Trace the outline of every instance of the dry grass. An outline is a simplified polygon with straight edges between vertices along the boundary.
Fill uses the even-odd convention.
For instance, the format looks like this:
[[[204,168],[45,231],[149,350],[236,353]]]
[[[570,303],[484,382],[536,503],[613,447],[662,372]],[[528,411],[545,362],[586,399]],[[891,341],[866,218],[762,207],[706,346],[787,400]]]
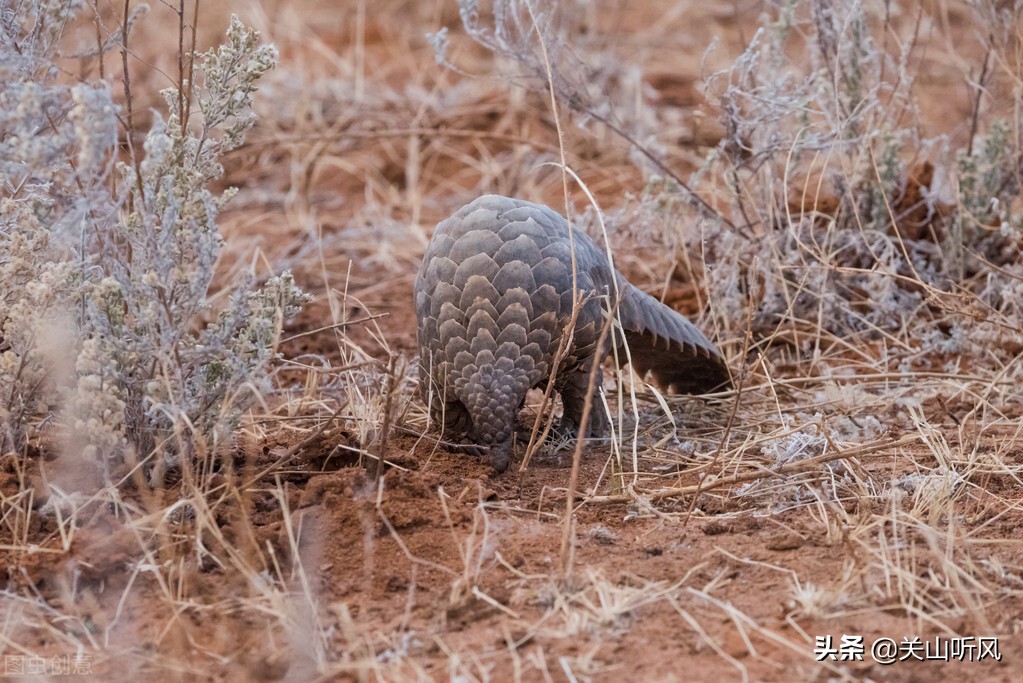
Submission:
[[[226,154],[224,184],[240,188],[218,221],[226,240],[210,302],[225,305],[238,273],[290,270],[315,300],[279,333],[272,385],[246,413],[227,448],[205,451],[157,486],[141,453],[100,484],[76,486],[75,442],[45,421],[25,451],[3,454],[0,484],[0,649],[7,658],[79,654],[103,679],[332,680],[847,680],[960,676],[999,681],[1018,660],[1023,600],[1021,411],[1020,116],[1023,70],[1018,3],[879,3],[756,3],[597,2],[519,5],[515,24],[495,32],[488,5],[466,31],[455,2],[288,2],[202,3],[196,45],[217,42],[232,10],[281,50],[280,67],[265,78],[255,100],[259,121],[245,145]],[[616,432],[569,455],[546,443],[523,471],[492,478],[483,463],[447,452],[416,393],[411,280],[433,225],[463,203],[488,191],[544,200],[608,243],[617,264],[633,281],[691,316],[723,346],[737,389],[704,398],[666,396],[610,362],[604,398]],[[1005,664],[815,662],[816,634],[883,636],[1000,636]],[[177,39],[159,28],[177,21],[176,5],[156,4],[133,28],[128,61],[136,126],[144,127],[178,69]],[[99,0],[100,32],[114,33],[124,7]],[[110,57],[82,78],[119,80],[121,65]],[[442,65],[427,37],[447,27]],[[532,395],[529,418],[547,414]]]

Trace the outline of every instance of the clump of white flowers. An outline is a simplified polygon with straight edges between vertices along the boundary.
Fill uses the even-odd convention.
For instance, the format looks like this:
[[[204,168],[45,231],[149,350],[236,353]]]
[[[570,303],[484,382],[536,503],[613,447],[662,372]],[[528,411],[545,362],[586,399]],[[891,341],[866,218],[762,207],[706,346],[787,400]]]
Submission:
[[[3,8],[0,22],[0,372],[0,452],[21,451],[43,415],[52,411],[86,458],[109,468],[130,449],[140,457],[155,456],[158,472],[187,460],[196,449],[210,453],[221,442],[254,394],[265,387],[280,327],[307,299],[288,272],[268,280],[259,290],[251,279],[239,285],[223,310],[211,312],[207,297],[223,241],[216,223],[219,211],[233,192],[213,193],[209,185],[223,174],[220,155],[239,146],[255,120],[250,108],[258,79],[277,64],[277,51],[233,16],[223,45],[196,56],[196,77],[190,96],[176,87],[165,90],[166,116],[156,116],[136,160],[118,163],[115,155],[123,131],[109,82],[67,84],[55,67],[64,31],[82,3],[34,0]],[[56,329],[70,330],[58,344],[41,340]]]

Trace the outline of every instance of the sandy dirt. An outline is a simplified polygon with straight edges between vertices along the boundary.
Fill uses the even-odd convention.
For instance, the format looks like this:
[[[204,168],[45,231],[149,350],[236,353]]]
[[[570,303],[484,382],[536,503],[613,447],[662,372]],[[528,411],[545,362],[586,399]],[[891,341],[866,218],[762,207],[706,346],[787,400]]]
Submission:
[[[411,299],[413,275],[434,223],[485,189],[564,205],[560,173],[537,164],[557,159],[558,142],[545,93],[518,89],[495,78],[495,60],[463,35],[453,3],[388,2],[277,4],[238,8],[281,48],[281,67],[257,102],[261,120],[248,145],[227,158],[225,183],[241,190],[221,219],[228,243],[223,272],[258,259],[288,269],[317,298],[284,329],[276,392],[255,408],[210,468],[172,475],[165,489],[152,489],[138,471],[123,465],[118,492],[84,499],[71,521],[46,508],[54,482],[67,480],[69,455],[56,445],[40,444],[34,458],[0,460],[0,496],[34,496],[24,525],[5,524],[0,575],[10,605],[0,640],[6,656],[68,655],[70,643],[82,643],[93,680],[337,681],[882,681],[1023,681],[1023,487],[1018,398],[983,394],[997,418],[978,420],[979,392],[997,373],[976,359],[963,359],[958,373],[981,378],[975,386],[925,378],[944,371],[955,354],[922,354],[911,367],[923,379],[901,378],[886,362],[884,336],[848,349],[836,340],[821,353],[865,379],[798,384],[815,362],[782,335],[743,356],[743,338],[719,339],[747,389],[712,399],[667,397],[677,433],[648,389],[639,384],[636,471],[632,467],[632,410],[626,405],[622,462],[606,442],[584,447],[571,517],[565,510],[573,447],[541,454],[521,472],[522,444],[507,474],[495,475],[483,459],[452,453],[439,444],[415,390],[415,322]],[[679,125],[659,131],[670,163],[685,176],[724,133],[702,91],[702,75],[734,61],[770,3],[723,3],[715,8],[657,0],[636,9],[626,2],[586,3],[572,30],[602,35],[609,60],[630,56],[642,73],[635,96]],[[923,131],[968,136],[971,101],[961,72],[979,51],[962,3],[934,3],[913,63]],[[695,250],[625,227],[617,240],[619,264],[637,283],[715,331],[707,306]],[[564,134],[570,162],[606,210],[621,207],[645,182],[622,140],[570,125]],[[998,636],[1001,662],[871,661],[869,647],[878,637],[935,639]],[[807,435],[810,456],[836,456],[790,474],[763,476],[791,432]],[[816,661],[816,636],[863,635],[869,651],[862,661]],[[436,65],[424,34],[444,25],[451,31],[452,60],[470,73],[463,76]],[[659,490],[696,486],[714,476],[740,479],[693,495],[658,495]],[[520,416],[521,441],[527,440],[537,396]],[[902,399],[919,391],[924,396],[918,412]],[[606,388],[615,392],[619,374],[609,367]],[[383,405],[388,381],[394,388],[390,415]]]

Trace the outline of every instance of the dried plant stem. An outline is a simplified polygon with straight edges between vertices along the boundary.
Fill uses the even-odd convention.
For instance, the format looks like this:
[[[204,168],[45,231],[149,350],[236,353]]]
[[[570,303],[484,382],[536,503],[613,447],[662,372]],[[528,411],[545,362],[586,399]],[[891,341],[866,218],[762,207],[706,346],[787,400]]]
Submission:
[[[695,495],[719,488],[752,481],[813,470],[820,465],[832,461],[869,456],[883,456],[882,452],[914,443],[920,440],[920,436],[916,434],[908,434],[894,440],[879,440],[848,449],[786,464],[772,469],[766,469],[727,476],[717,476],[690,486],[669,488],[644,493],[643,497],[650,500],[659,500],[690,495]],[[636,500],[634,495],[613,495],[609,496],[586,496],[582,503],[599,505],[612,504],[625,504]]]
[[[582,453],[585,443],[594,397],[599,390],[597,379],[601,371],[600,364],[596,360],[599,354],[594,359],[590,368],[582,413],[580,417],[575,447],[573,452],[572,465],[566,497],[565,511],[562,519],[561,564],[561,577],[566,580],[571,574],[574,538],[575,491],[578,481]],[[608,313],[603,324],[596,348],[603,349],[616,319],[617,303]]]
[[[135,169],[136,187],[139,201],[145,206],[146,201],[141,164],[142,160],[136,149],[134,140],[135,134],[133,103],[129,65],[129,52],[128,47],[130,25],[130,0],[124,0],[120,41],[121,45],[122,71],[122,82],[125,99],[125,134],[131,162]]]

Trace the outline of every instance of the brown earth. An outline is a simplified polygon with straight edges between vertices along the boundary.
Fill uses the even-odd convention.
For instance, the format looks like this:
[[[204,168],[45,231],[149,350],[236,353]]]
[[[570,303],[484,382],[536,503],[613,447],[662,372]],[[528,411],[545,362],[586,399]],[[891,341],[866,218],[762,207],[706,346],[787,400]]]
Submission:
[[[653,394],[640,385],[637,472],[632,471],[629,416],[621,463],[606,442],[585,446],[571,515],[566,514],[572,447],[496,476],[482,459],[450,453],[438,445],[414,389],[415,324],[411,302],[412,277],[432,224],[485,189],[563,204],[560,173],[535,164],[556,159],[558,147],[545,93],[517,91],[489,76],[493,61],[460,33],[453,3],[235,4],[282,48],[281,75],[265,88],[253,142],[228,159],[226,182],[242,192],[221,220],[228,239],[224,273],[258,255],[276,270],[288,267],[316,298],[284,331],[283,357],[305,364],[279,367],[276,394],[253,413],[214,467],[175,475],[167,488],[153,489],[128,466],[116,496],[105,490],[62,518],[51,484],[66,480],[68,454],[44,447],[30,460],[5,456],[0,477],[5,514],[27,509],[24,525],[5,524],[0,574],[9,606],[0,641],[6,656],[63,655],[82,642],[95,680],[822,681],[1015,681],[1023,678],[1023,523],[1019,400],[1011,393],[989,398],[994,372],[967,358],[958,371],[981,381],[904,380],[882,363],[883,341],[854,354],[837,342],[822,353],[832,361],[844,358],[862,383],[816,376],[801,384],[808,361],[780,335],[765,358],[742,357],[743,339],[721,339],[729,358],[749,364],[744,392],[711,399],[666,398],[680,427],[676,435]],[[668,144],[670,161],[683,173],[723,135],[700,89],[702,72],[733,61],[771,3],[678,4],[660,0],[642,4],[608,1],[583,10],[585,30],[606,35],[609,58],[625,54],[642,67],[641,100],[688,116]],[[978,52],[963,3],[934,3],[916,66],[923,129],[962,139],[969,133],[970,99],[960,71]],[[643,177],[620,140],[572,128],[565,133],[569,162],[607,209],[643,187]],[[643,248],[642,237],[625,235],[619,262],[640,283],[691,315],[701,315],[706,297],[682,262],[687,246]],[[878,638],[999,636],[1001,662],[870,661],[869,644]],[[768,450],[793,431],[806,436],[813,456],[836,455],[817,467],[765,476],[777,464]],[[863,662],[815,661],[814,638],[864,635],[869,650]],[[460,77],[437,66],[423,35],[444,24],[458,40],[453,60],[485,76]],[[697,493],[661,496],[659,492],[733,475],[740,481]],[[467,82],[477,88],[442,110],[429,99]],[[913,371],[940,373],[950,357],[928,354]],[[396,387],[390,415],[378,400],[389,381]],[[918,391],[925,394],[918,415],[902,400]],[[702,68],[699,60],[714,36],[721,43]],[[382,451],[388,465],[378,477],[372,464]],[[523,442],[533,421],[528,407],[522,416]],[[960,479],[941,478],[948,468],[967,473]]]

